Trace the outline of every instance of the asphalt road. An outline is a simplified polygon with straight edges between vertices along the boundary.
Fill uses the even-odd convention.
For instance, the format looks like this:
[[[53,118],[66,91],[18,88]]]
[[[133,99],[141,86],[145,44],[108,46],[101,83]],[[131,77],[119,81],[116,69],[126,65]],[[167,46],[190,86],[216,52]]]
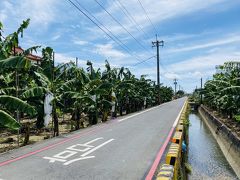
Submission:
[[[181,110],[186,98],[183,98],[137,113],[112,120],[106,123],[90,127],[83,130],[77,131],[69,135],[51,139],[30,146],[26,146],[0,155],[0,180],[44,180],[81,179],[85,180],[90,179],[98,180],[117,179],[132,180],[145,179],[159,151],[167,137],[175,121]]]

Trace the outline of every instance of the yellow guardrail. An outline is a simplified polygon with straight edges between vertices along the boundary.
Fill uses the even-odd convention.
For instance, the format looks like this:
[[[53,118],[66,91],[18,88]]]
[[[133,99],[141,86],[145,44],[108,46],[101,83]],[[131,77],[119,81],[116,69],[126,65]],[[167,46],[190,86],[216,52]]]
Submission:
[[[184,127],[182,127],[184,126],[180,124],[176,127],[176,131],[183,132]]]
[[[159,172],[157,176],[157,180],[172,180],[174,175],[174,167],[171,165],[167,164],[163,164],[161,167]]]
[[[179,124],[182,125],[184,124],[184,119],[180,119]]]
[[[180,145],[181,147],[182,141],[182,134],[184,133],[177,131],[176,131],[173,136],[172,138],[172,142]]]
[[[174,172],[173,179],[177,179],[179,164],[180,163],[179,160],[180,158],[179,157],[181,152],[179,144],[173,143],[172,142],[169,148],[169,150],[166,156],[166,164],[172,165],[174,168]]]
[[[184,106],[183,110],[179,119],[179,121],[174,134],[171,140],[172,142],[170,145],[168,152],[167,152],[165,164],[162,165],[159,172],[157,176],[157,180],[177,180],[178,178],[179,169],[181,164],[182,143],[183,139],[184,127],[184,121],[186,118],[185,111],[186,113],[187,107],[187,103],[185,103]]]

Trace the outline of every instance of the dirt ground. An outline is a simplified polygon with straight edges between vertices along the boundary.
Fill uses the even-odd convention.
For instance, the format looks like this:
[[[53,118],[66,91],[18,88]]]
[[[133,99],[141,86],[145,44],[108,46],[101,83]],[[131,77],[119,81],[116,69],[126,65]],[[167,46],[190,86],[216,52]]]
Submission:
[[[208,108],[207,108],[210,112],[222,122],[230,129],[231,129],[232,132],[236,133],[239,138],[240,138],[240,123],[232,119],[227,118],[223,116],[219,113]]]
[[[23,146],[24,138],[24,133],[19,135],[19,137],[17,132],[13,132],[6,129],[2,129],[1,131],[0,129],[0,153],[4,152]],[[34,128],[36,120],[32,119],[33,120],[21,120],[22,125],[23,124],[29,122],[30,124],[30,134],[29,143],[27,144],[32,144],[43,140],[48,139],[53,137],[52,124],[51,122],[48,127],[38,130]],[[71,121],[71,117],[70,114],[66,114],[63,120],[63,117],[59,117],[59,134],[63,135],[68,133],[72,131],[74,131],[74,123],[75,122]],[[80,120],[83,122],[83,126],[79,128],[85,128],[89,125],[88,120],[86,116],[85,116]],[[18,137],[19,139],[19,145],[18,142]]]

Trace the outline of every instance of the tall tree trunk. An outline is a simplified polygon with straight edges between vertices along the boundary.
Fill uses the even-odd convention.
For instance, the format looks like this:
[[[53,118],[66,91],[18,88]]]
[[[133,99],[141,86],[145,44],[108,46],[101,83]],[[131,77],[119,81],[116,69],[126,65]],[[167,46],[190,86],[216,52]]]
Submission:
[[[75,119],[76,123],[75,130],[79,130],[80,128],[80,124],[81,114],[79,110],[80,109],[76,109],[75,115]]]
[[[38,110],[37,120],[36,125],[37,129],[40,129],[44,127],[44,107],[42,104],[41,106]]]
[[[23,145],[27,145],[29,141],[30,133],[30,123],[28,122],[26,123],[24,129],[25,127],[25,134],[24,141]]]
[[[53,136],[56,137],[54,136],[59,136],[59,126],[57,114],[56,109],[56,105],[54,101],[53,104],[53,116],[54,128],[54,132]]]
[[[98,123],[98,119],[97,112],[98,111],[93,112],[92,117],[92,124],[94,125]]]
[[[103,111],[102,120],[102,122],[106,122],[108,117],[108,112],[107,111]]]
[[[123,107],[121,103],[119,107],[120,109],[120,111],[119,112],[121,117],[123,114]]]

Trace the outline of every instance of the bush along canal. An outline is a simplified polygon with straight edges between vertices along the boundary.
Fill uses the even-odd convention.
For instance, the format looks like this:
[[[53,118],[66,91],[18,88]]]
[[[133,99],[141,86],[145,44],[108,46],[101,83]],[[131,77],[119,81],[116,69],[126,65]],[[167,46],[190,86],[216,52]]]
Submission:
[[[221,180],[233,180],[238,179],[236,175],[226,159],[219,146],[208,127],[205,123],[200,117],[198,113],[192,111],[189,115],[190,124],[189,129],[189,147],[188,160],[192,170],[191,174],[187,177],[190,179],[203,179],[208,180],[206,179]]]

